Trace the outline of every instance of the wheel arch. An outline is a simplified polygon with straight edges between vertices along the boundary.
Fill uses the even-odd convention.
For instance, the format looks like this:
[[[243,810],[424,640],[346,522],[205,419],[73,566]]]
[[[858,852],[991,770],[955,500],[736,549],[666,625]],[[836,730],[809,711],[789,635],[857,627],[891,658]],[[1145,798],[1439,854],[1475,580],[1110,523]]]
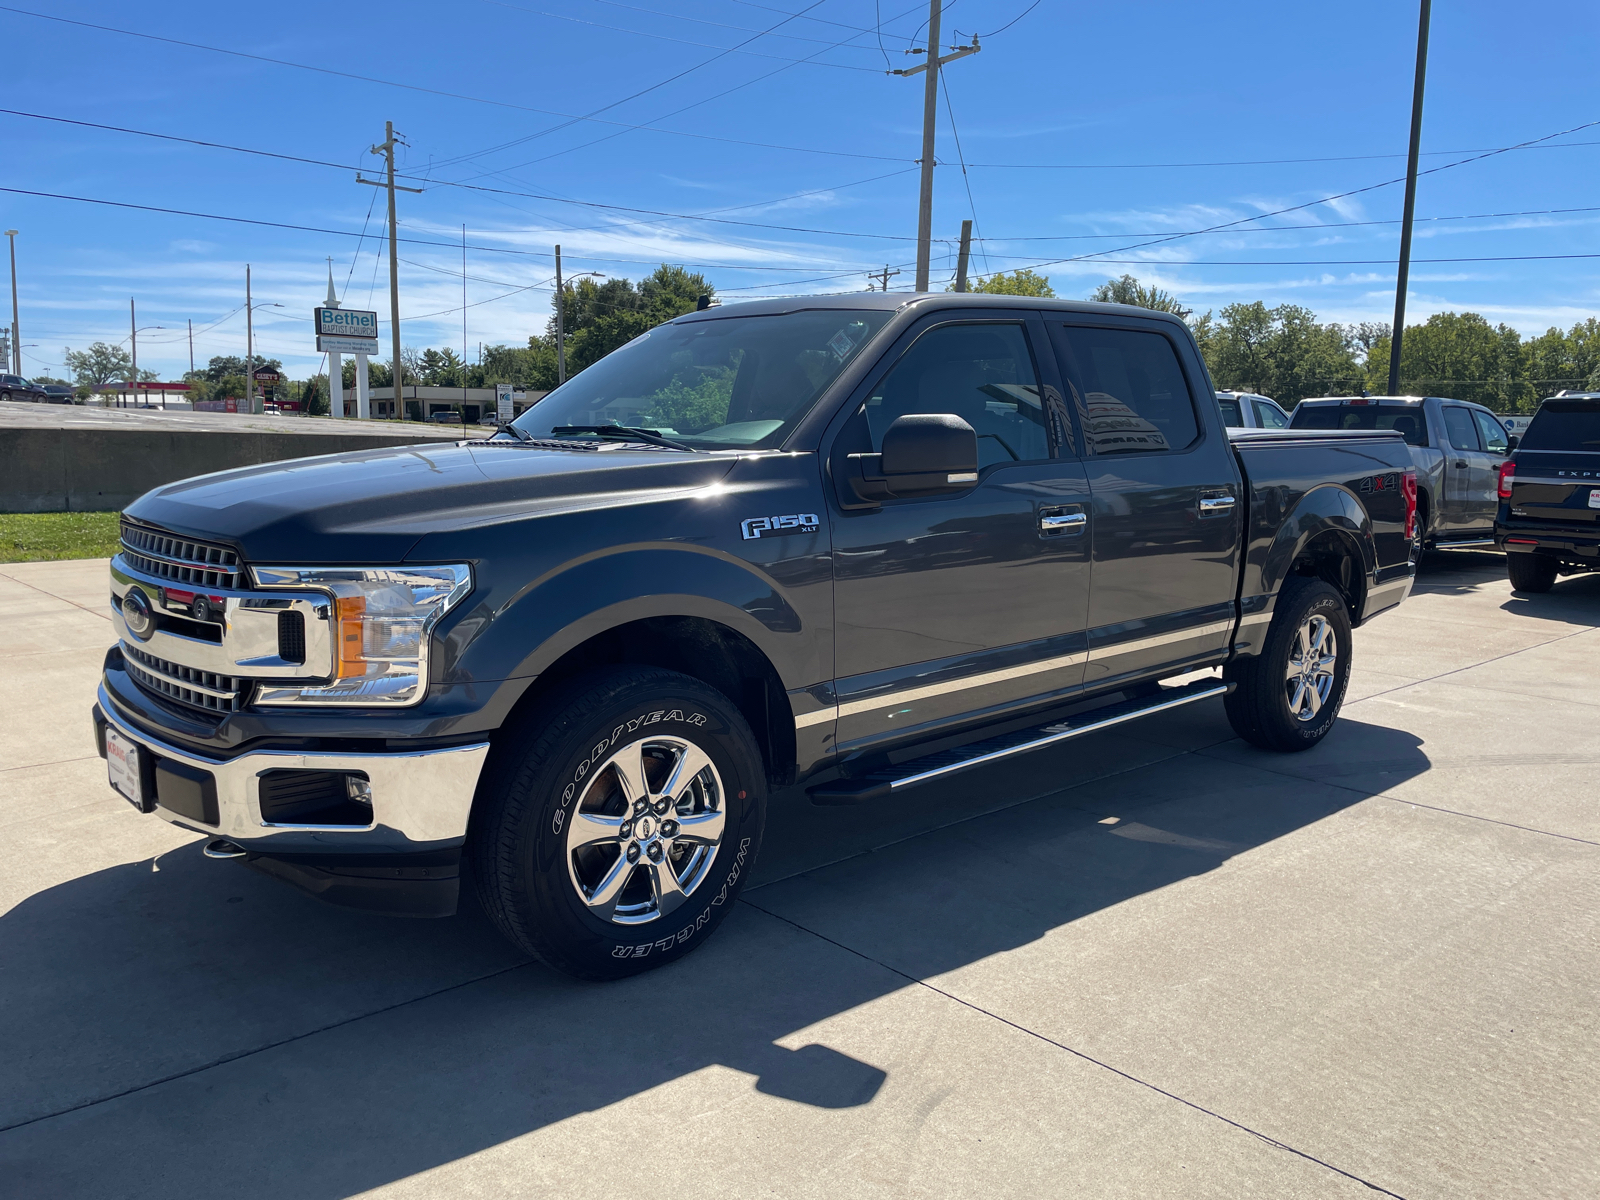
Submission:
[[[1352,624],[1359,623],[1367,591],[1375,583],[1378,564],[1371,518],[1354,494],[1338,484],[1324,484],[1307,492],[1280,526],[1263,562],[1261,584],[1266,593],[1275,596],[1291,573],[1325,578],[1344,598],[1350,609]]]

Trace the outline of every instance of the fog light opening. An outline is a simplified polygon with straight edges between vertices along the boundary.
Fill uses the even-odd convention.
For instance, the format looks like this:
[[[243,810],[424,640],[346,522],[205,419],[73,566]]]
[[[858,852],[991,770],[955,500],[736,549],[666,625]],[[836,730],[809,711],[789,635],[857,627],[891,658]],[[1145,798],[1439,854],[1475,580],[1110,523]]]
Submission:
[[[346,791],[348,799],[355,803],[371,808],[372,798],[370,783],[367,779],[354,775],[346,775]]]

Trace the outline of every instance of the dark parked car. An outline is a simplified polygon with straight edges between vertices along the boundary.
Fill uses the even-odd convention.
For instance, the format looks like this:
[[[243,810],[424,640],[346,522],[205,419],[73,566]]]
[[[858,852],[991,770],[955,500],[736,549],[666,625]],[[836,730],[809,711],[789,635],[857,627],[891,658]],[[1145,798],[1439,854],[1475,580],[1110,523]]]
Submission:
[[[1600,392],[1568,393],[1544,400],[1509,460],[1500,469],[1498,485],[1499,506],[1494,531],[1495,543],[1505,551],[1508,575],[1514,590],[1536,593],[1548,592],[1559,575],[1600,570]]]
[[[446,424],[462,424],[462,414],[453,410],[441,410],[432,413],[430,419],[433,423]]]
[[[1509,437],[1499,417],[1490,410],[1474,403],[1439,397],[1361,397],[1306,398],[1296,406],[1291,421],[1291,429],[1359,430],[1390,429],[1402,433],[1409,445],[1418,480],[1418,549],[1492,545],[1496,505],[1495,485],[1499,469],[1509,451]]]
[[[1241,738],[1280,752],[1316,746],[1338,718],[1351,665],[1352,629],[1409,595],[1416,483],[1406,445],[1395,432],[1327,434],[1227,429],[1196,343],[1181,319],[1143,309],[984,295],[871,294],[762,301],[697,311],[655,328],[576,375],[488,439],[358,452],[224,472],[154,490],[128,507],[109,579],[117,643],[106,656],[93,718],[114,787],[139,810],[211,836],[209,856],[234,857],[331,901],[434,917],[455,911],[462,864],[497,927],[516,945],[575,975],[608,979],[671,961],[702,943],[731,907],[761,848],[768,791],[798,783],[821,805],[885,803],[931,781],[1192,702],[1219,697]]]
[[[9,374],[0,374],[0,401],[15,401],[40,402],[48,399],[45,389],[28,381],[21,376]]]
[[[40,385],[47,402],[71,405],[75,403],[75,390],[72,386],[55,384]]]

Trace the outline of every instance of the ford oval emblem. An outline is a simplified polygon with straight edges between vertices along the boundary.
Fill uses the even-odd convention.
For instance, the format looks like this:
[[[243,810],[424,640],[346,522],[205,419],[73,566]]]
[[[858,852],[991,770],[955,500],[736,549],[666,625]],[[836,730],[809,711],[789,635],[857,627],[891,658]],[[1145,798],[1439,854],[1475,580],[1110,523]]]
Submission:
[[[122,602],[122,611],[125,622],[130,632],[142,640],[147,639],[154,630],[155,626],[154,614],[148,597],[141,589],[134,587],[127,592]]]

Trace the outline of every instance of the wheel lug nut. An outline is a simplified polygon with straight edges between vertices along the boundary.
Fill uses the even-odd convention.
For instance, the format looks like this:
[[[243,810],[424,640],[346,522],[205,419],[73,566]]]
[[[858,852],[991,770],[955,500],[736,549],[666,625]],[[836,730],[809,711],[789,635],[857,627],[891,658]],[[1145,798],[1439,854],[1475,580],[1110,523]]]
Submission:
[[[657,815],[661,815],[666,813],[672,805],[670,798],[664,797],[654,805],[654,810]]]
[[[663,822],[661,829],[661,835],[668,838],[675,837],[679,830],[679,826],[677,822],[672,820],[668,820]]]
[[[648,802],[644,800],[638,800],[633,806],[633,814],[637,816],[642,814],[648,810],[649,806]]]
[[[648,849],[648,856],[653,863],[658,863],[662,860],[664,852],[663,848],[659,842],[652,842]]]
[[[640,846],[636,843],[631,843],[626,850],[626,859],[630,864],[637,863],[640,857]]]
[[[624,840],[631,838],[633,830],[631,822],[624,822],[619,829],[619,839]]]

